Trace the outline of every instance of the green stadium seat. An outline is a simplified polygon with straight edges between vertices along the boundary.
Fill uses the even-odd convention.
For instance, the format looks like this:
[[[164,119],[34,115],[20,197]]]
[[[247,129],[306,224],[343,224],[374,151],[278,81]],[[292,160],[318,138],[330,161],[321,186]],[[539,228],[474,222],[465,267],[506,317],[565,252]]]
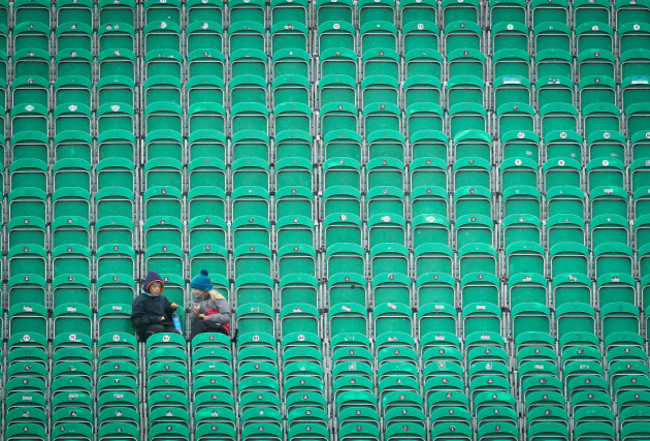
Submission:
[[[600,0],[590,3],[586,0],[581,0],[573,7],[574,23],[581,23],[591,21],[603,23],[607,24],[611,22],[610,6],[608,2]]]
[[[157,20],[169,20],[175,23],[180,23],[180,12],[181,8],[180,1],[172,1],[168,3],[159,2],[158,0],[150,0],[145,2],[145,20],[149,22]]]
[[[406,143],[405,137],[399,132],[394,130],[376,130],[368,136],[367,149],[369,161],[379,158],[390,158],[402,162],[404,162]]]
[[[537,217],[539,218],[541,206],[541,196],[538,189],[534,187],[519,186],[515,186],[510,188],[505,189],[503,193],[503,201],[502,205],[503,215],[506,217],[513,215],[525,215]]]
[[[568,1],[555,1],[548,4],[542,1],[535,1],[531,3],[532,21],[532,25],[535,26],[541,23],[548,22],[557,22],[567,24],[569,23],[569,10]]]
[[[610,243],[616,243],[625,245],[630,243],[629,237],[628,224],[626,218],[622,216],[607,215],[603,215],[592,218],[590,223],[591,233],[591,242],[593,247],[596,248],[601,244]]]
[[[8,310],[8,328],[9,334],[13,336],[21,334],[29,333],[31,338],[33,334],[47,338],[48,336],[48,316],[47,311],[43,305],[35,304],[17,303]],[[31,340],[28,336],[27,343]]]
[[[132,329],[130,321],[131,307],[127,304],[115,304],[111,305],[105,305],[100,308],[98,312],[98,322],[97,329],[100,335],[116,332],[128,333],[132,332]]]
[[[364,278],[358,274],[352,274],[348,275],[341,273],[335,275],[328,279],[327,292],[327,303],[331,305],[336,305],[340,303],[352,303],[366,306],[366,283]]]
[[[6,78],[7,74],[7,64],[8,60],[7,53],[7,39],[6,35],[8,34],[6,24],[0,22],[0,31],[4,37],[0,39],[0,73],[2,76],[2,78]]]
[[[460,287],[460,296],[462,305],[465,306],[475,303],[490,303],[498,306],[501,302],[500,285],[496,277],[491,274],[487,274],[472,272],[461,276]],[[467,258],[466,253],[463,257]]]
[[[317,307],[320,303],[320,298],[315,277],[309,275],[299,274],[286,276],[280,279],[278,294],[280,298],[280,303],[282,307],[300,302],[310,306]]]
[[[221,21],[204,20],[190,23],[185,30],[187,42],[187,47],[188,53],[192,53],[194,51],[205,50],[207,49],[223,51],[223,30],[220,23]]]
[[[523,333],[530,332],[545,332],[550,333],[551,325],[551,315],[548,307],[535,303],[519,303],[513,307],[511,314],[512,320],[512,334],[515,339]]]
[[[386,333],[402,333],[411,334],[412,322],[412,313],[407,304],[399,303],[383,303],[376,306],[373,313],[373,326],[376,337]]]
[[[275,208],[275,212],[278,222],[282,222],[281,225],[291,229],[291,223],[293,219],[305,217],[310,218],[312,213],[314,204],[313,195],[310,191],[303,187],[295,187],[287,186],[276,191]]]
[[[616,267],[610,267],[607,273],[600,273],[596,281],[596,296],[599,300],[601,306],[614,302],[625,302],[630,304],[634,304],[634,289],[635,283],[629,273],[622,272],[618,273],[611,270],[616,270]]]
[[[454,242],[459,250],[466,245],[481,244],[492,245],[495,243],[494,222],[488,216],[482,215],[465,215],[456,219],[454,237]]]
[[[650,156],[648,149],[649,144],[647,140],[649,139],[648,132],[638,131],[631,135],[630,139],[632,150],[632,156],[633,160],[635,160],[642,157],[646,158]]]
[[[450,23],[457,20],[463,20],[478,23],[479,19],[479,12],[480,6],[477,1],[473,1],[466,3],[455,0],[444,0],[442,6],[442,18],[444,23]]]
[[[493,422],[482,424],[477,432],[482,439],[489,439],[493,437],[498,437],[499,439],[510,440],[514,440],[519,439],[519,431],[516,422],[505,422]]]
[[[186,5],[189,23],[193,23],[205,20],[207,17],[214,18],[217,23],[222,23],[224,6],[222,0],[214,0],[206,2],[195,0],[189,0]]]
[[[91,293],[90,277],[80,274],[62,274],[56,276],[52,282],[52,299],[55,308],[63,304],[74,304],[78,303],[82,305],[90,306],[92,298]]]
[[[91,217],[90,196],[89,191],[78,188],[71,187],[65,187],[56,191],[52,195],[52,211],[53,218],[76,216],[90,221]]]
[[[134,125],[135,117],[133,108],[131,106],[122,104],[110,104],[106,103],[98,107],[97,112],[97,127],[99,133],[116,130],[128,132],[132,133]]]
[[[238,304],[249,303],[255,303],[255,302],[271,306],[274,304],[274,293],[272,279],[268,276],[261,274],[254,276],[250,274],[247,274],[237,279],[235,285],[235,289]]]
[[[473,333],[492,333],[499,334],[501,326],[501,312],[497,305],[491,304],[482,304],[474,303],[464,307],[462,311],[462,320],[463,336],[468,337]]]
[[[412,21],[408,23],[403,23],[402,30],[402,47],[405,54],[412,53],[419,51],[425,51],[432,48],[439,49],[440,30],[434,21],[426,21],[419,17],[416,21]],[[405,6],[406,9],[415,9],[417,8]],[[435,20],[435,10],[433,13]],[[415,20],[415,17],[410,19]]]
[[[642,48],[647,46],[650,36],[648,27],[650,23],[646,22],[642,22],[618,21],[618,30],[619,48],[620,54],[623,54],[630,50],[634,50],[636,48]]]
[[[107,23],[98,28],[98,33],[99,51],[103,54],[109,54],[106,51],[120,50],[118,51],[126,50],[132,53],[135,51],[135,29],[133,23],[134,8],[129,11],[118,11],[121,9],[125,10],[132,9],[128,7],[122,8],[116,7],[114,12],[102,12],[100,9],[100,21],[104,21],[105,16]],[[117,16],[123,14],[122,18]],[[131,18],[126,16],[131,14]],[[110,13],[111,17],[108,17]]]
[[[627,0],[623,0],[616,3],[615,6],[616,21],[619,23],[625,23],[631,21],[635,21],[650,22],[650,15],[648,12],[648,5],[644,2],[637,4]]]
[[[48,151],[47,140],[46,142],[47,137],[43,134],[36,133],[32,134],[25,132],[12,136],[11,141],[13,153],[13,160],[26,159],[32,158],[47,162]]]
[[[256,50],[263,51],[265,47],[264,37],[265,35],[264,26],[254,21],[250,21],[246,23],[242,22],[232,22],[228,29],[229,33],[229,46],[232,55],[236,50],[245,48],[249,50]]]
[[[233,239],[236,247],[240,245],[254,245],[258,244],[263,246],[270,247],[271,241],[270,237],[271,229],[269,222],[263,217],[254,216],[247,219],[244,217],[239,217],[232,223]]]
[[[42,247],[45,247],[46,243],[46,227],[43,219],[33,216],[22,216],[20,217],[13,218],[7,223],[8,237],[8,248],[19,245],[34,245]]]
[[[421,186],[412,188],[410,196],[412,207],[412,214],[413,219],[421,215],[438,215],[446,217],[448,213],[449,196],[444,187],[443,188],[435,186]],[[446,176],[445,178],[445,188],[446,186]]]
[[[643,77],[646,74],[644,69],[650,61],[648,58],[649,55],[645,49],[631,49],[623,53],[621,53],[619,58],[621,65],[621,78],[625,79],[637,76]]]
[[[340,21],[350,23],[352,23],[353,11],[353,6],[351,1],[347,0],[341,3],[334,2],[330,0],[322,0],[317,3],[316,6],[317,23],[320,25],[328,21]],[[338,4],[331,4],[336,3]]]
[[[8,272],[9,279],[15,275],[27,275],[31,274],[47,276],[46,266],[47,254],[46,250],[39,246],[30,246],[16,245],[8,250],[7,256]]]
[[[506,253],[507,273],[511,276],[518,274],[524,274],[545,276],[545,251],[538,242],[514,241],[506,244]]]
[[[373,75],[363,79],[361,86],[361,104],[364,109],[364,113],[368,113],[374,111],[378,106],[385,105],[379,108],[383,110],[387,107],[391,107],[398,104],[398,93],[399,85],[395,79],[386,75]],[[370,134],[374,130],[367,128]]]
[[[281,336],[285,338],[293,334],[297,336],[303,333],[309,333],[315,336],[320,335],[320,326],[318,314],[316,308],[311,305],[303,305],[293,304],[284,306],[280,312]]]
[[[440,79],[430,75],[413,75],[404,81],[403,89],[405,105],[407,107],[416,104],[430,102],[440,104],[442,86],[441,85]]]
[[[504,104],[499,107],[497,111],[497,121],[499,133],[508,133],[517,130],[533,131],[535,125],[535,121],[533,108],[525,103],[517,103],[515,104]]]
[[[438,11],[437,5],[431,1],[419,2],[412,0],[407,0],[400,5],[402,23],[404,26],[414,22],[427,21],[431,23],[436,23],[437,19]]]
[[[418,277],[432,273],[439,273],[449,275],[454,274],[454,254],[451,247],[440,244],[428,244],[420,246],[414,250],[414,261],[416,274]]]
[[[59,23],[56,29],[55,39],[55,45],[58,51],[69,49],[90,51],[92,42],[92,28],[90,24],[81,22],[77,23],[69,23]]]
[[[492,212],[492,205],[493,203],[491,194],[483,187],[477,187],[475,188],[466,186],[457,189],[454,193],[453,201],[455,210],[455,215],[459,219],[472,214],[491,217]]]
[[[364,78],[376,75],[383,75],[397,79],[399,78],[400,60],[400,56],[394,49],[383,49],[379,47],[377,48],[368,49],[362,56],[361,74]]]
[[[424,246],[431,243],[438,243],[446,245],[450,245],[450,221],[443,216],[434,216],[420,215],[413,218],[411,225],[413,248],[416,249],[421,246]]]
[[[29,77],[33,77],[35,76],[49,80],[50,58],[47,51],[40,49],[36,49],[32,50],[28,49],[23,49],[14,52],[14,78],[19,78],[24,76]]]
[[[6,428],[4,433],[5,439],[13,441],[35,439],[45,439],[47,436],[45,428],[40,426],[24,425],[18,422]]]
[[[78,111],[87,114],[89,113],[86,107],[90,106],[92,83],[87,79],[80,75],[68,74],[63,70],[69,63],[63,59],[59,59],[58,64],[60,71],[59,77],[55,85],[55,100],[57,105],[55,119],[57,132],[64,132],[71,123],[66,121],[58,121],[58,119],[71,118],[71,116],[65,116],[69,113],[74,115]],[[87,75],[91,75],[90,63],[86,66],[80,66],[78,74]],[[74,105],[82,105],[82,108],[75,108]],[[69,105],[67,111],[65,109],[65,104]],[[76,118],[82,118],[81,115]],[[86,132],[90,132],[87,128]]]
[[[520,76],[530,81],[531,61],[530,56],[527,51],[517,50],[501,49],[493,55],[492,60],[494,71],[494,79],[506,76]]]
[[[64,1],[56,5],[56,12],[57,24],[59,24],[78,21],[82,23],[91,24],[93,20],[93,5],[91,1],[82,1],[81,4],[75,3],[71,0],[69,1]]]
[[[368,237],[368,243],[371,248],[376,245],[387,244],[396,244],[406,246],[406,222],[401,216],[397,215],[384,214],[384,215],[379,214],[368,219],[367,223]]]
[[[273,98],[273,102],[279,107],[286,102],[300,103],[305,105],[309,105],[309,95],[310,83],[303,75],[287,75],[277,76],[272,84]],[[277,132],[281,132],[283,130],[277,130]]]
[[[432,49],[426,49],[422,50],[412,50],[405,55],[406,73],[408,77],[425,74],[427,75],[431,75],[436,78],[441,78],[443,70],[443,57],[439,51]]]
[[[488,161],[482,158],[459,158],[452,164],[452,181],[455,187],[455,188],[470,187],[482,187],[486,189],[491,189],[491,168]]]
[[[179,24],[169,20],[165,21],[155,19],[158,17],[152,17],[151,19],[147,19],[147,23],[144,28],[143,33],[144,31],[144,49],[145,53],[154,50],[166,50],[179,51],[180,49],[181,37],[181,30]]]
[[[61,305],[54,309],[53,318],[54,337],[71,337],[74,335],[82,334],[86,336],[93,336],[92,317],[92,312],[88,306],[84,305],[78,305],[74,306],[68,305]]]
[[[339,51],[334,48],[321,51],[321,61],[319,67],[319,72],[322,79],[331,75],[338,76],[345,76],[353,80],[356,80],[358,67],[356,54],[350,49],[344,48]],[[302,68],[301,71],[305,72]]]
[[[528,158],[534,160],[537,164],[539,161],[539,154],[538,150],[539,138],[533,131],[518,131],[513,130],[502,133],[501,139],[502,145],[502,154],[504,155],[504,159],[517,158]]]
[[[288,157],[277,160],[275,184],[279,194],[283,189],[285,196],[302,194],[296,197],[311,199],[314,197],[311,192],[313,185],[313,167],[310,161],[303,157]],[[310,213],[310,210],[305,210],[304,213]],[[280,219],[284,215],[277,215]],[[308,204],[311,206],[311,202]]]
[[[409,274],[409,270],[410,262],[408,249],[401,244],[393,243],[379,243],[371,248],[369,257],[371,273],[373,277],[383,273],[394,273]]]
[[[360,38],[361,54],[365,55],[374,49],[387,50],[395,50],[397,47],[397,28],[391,22],[385,21],[369,21],[364,23],[360,23]],[[376,10],[378,6],[372,6],[373,13],[368,12],[367,15],[373,14],[375,18],[379,18],[379,14]],[[369,12],[370,7],[366,7]]]
[[[443,112],[442,107],[431,103],[415,104],[406,109],[406,118],[407,132],[409,137],[416,135],[418,131],[430,130],[443,131]]]
[[[13,44],[15,52],[25,49],[39,49],[45,51],[49,51],[49,41],[50,33],[49,18],[47,23],[36,21],[30,17],[30,21],[18,21],[14,28]]]
[[[225,63],[225,59],[224,55],[221,51],[214,49],[197,49],[187,55],[188,73],[190,78],[198,76],[205,76],[214,75],[221,79],[224,79]]]
[[[458,19],[450,21],[445,19],[446,24],[444,29],[445,39],[445,46],[447,55],[450,56],[455,50],[463,50],[468,51],[473,50],[480,51],[482,46],[481,35],[482,35],[481,28],[476,22],[477,19],[458,17]],[[456,0],[450,0],[453,2]]]
[[[613,28],[606,23],[597,23],[586,21],[576,26],[576,44],[578,53],[582,53],[584,51],[594,49],[612,51],[613,47]]]
[[[316,259],[316,252],[313,247],[307,245],[291,244],[287,244],[280,247],[277,252],[278,270],[280,278],[287,276],[300,274],[315,275],[317,266]]]
[[[278,23],[288,21],[288,22],[307,23],[308,11],[308,5],[306,1],[301,1],[294,5],[293,2],[287,2],[283,0],[277,0],[272,2],[271,7],[271,19],[273,23]]]
[[[432,158],[436,158],[446,162],[449,156],[449,139],[445,134],[439,131],[429,130],[430,131],[424,130],[419,133],[414,134],[410,139],[411,143],[411,153],[413,161],[421,159]]]
[[[557,277],[554,277],[552,284],[552,289],[556,303],[558,306],[567,302],[579,302],[587,304],[591,303],[591,283],[584,273],[577,272],[571,273],[561,273],[560,270]]]
[[[451,111],[454,105],[459,105],[462,103],[472,103],[478,105],[483,105],[484,99],[485,84],[481,79],[473,75],[461,75],[451,72],[450,73],[450,78],[446,88],[446,98]]]
[[[495,82],[493,92],[493,98],[496,108],[499,109],[506,104],[519,105],[521,103],[530,105],[531,101],[531,84],[527,79],[521,76],[503,76],[495,79]],[[513,129],[505,130],[508,128],[500,129],[504,134]],[[507,109],[507,107],[502,108]]]
[[[11,277],[7,284],[7,295],[8,307],[9,309],[16,304],[24,302],[30,304],[46,305],[47,295],[45,290],[46,286],[45,280],[42,276],[34,275],[24,275]]]
[[[152,50],[147,52],[145,56],[145,69],[147,78],[159,75],[167,75],[178,78],[181,76],[181,71],[182,57],[180,53],[171,49],[160,51]]]
[[[285,49],[295,49],[306,50],[308,46],[308,30],[304,23],[296,22],[275,22],[271,28],[271,53],[274,54],[278,51]]]
[[[519,158],[511,158],[503,160],[499,168],[499,175],[501,187],[505,194],[508,190],[523,189],[536,189],[538,185],[537,163],[532,159],[524,157]]]

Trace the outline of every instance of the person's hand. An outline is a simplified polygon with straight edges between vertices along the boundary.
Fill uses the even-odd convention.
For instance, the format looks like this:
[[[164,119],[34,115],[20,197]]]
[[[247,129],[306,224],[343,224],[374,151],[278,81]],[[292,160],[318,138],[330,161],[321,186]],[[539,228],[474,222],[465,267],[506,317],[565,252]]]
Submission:
[[[200,310],[200,306],[199,305],[195,305],[192,310],[194,314],[198,314]]]
[[[171,303],[171,305],[170,305],[173,310],[176,310],[178,307],[179,306],[175,303]]]

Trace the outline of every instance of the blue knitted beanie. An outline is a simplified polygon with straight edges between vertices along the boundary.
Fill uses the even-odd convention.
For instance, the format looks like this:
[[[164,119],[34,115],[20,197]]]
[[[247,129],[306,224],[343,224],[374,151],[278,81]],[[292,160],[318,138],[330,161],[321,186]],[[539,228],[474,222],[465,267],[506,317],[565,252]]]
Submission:
[[[200,270],[200,275],[195,276],[192,280],[190,286],[197,289],[205,291],[209,291],[213,289],[212,281],[208,276],[208,271],[204,269]]]

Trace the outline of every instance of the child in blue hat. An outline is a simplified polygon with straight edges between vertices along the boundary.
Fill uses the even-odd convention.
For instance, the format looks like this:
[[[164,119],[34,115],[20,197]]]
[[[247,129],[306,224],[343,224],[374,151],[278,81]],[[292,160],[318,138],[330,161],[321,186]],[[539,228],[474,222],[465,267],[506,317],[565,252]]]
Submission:
[[[191,338],[201,333],[208,332],[217,332],[229,335],[230,332],[231,312],[227,299],[221,293],[214,289],[207,270],[202,269],[199,275],[195,276],[192,280],[190,286],[195,299],[192,311],[192,329]]]

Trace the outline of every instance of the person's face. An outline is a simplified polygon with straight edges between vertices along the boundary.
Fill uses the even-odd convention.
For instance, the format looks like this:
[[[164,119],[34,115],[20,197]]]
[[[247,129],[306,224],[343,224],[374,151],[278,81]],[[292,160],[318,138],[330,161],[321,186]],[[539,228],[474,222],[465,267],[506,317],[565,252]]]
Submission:
[[[149,293],[153,296],[159,296],[162,290],[162,284],[159,282],[152,282],[149,287]]]
[[[194,297],[197,301],[202,299],[205,295],[206,291],[200,290],[196,288],[192,288],[192,293]]]

